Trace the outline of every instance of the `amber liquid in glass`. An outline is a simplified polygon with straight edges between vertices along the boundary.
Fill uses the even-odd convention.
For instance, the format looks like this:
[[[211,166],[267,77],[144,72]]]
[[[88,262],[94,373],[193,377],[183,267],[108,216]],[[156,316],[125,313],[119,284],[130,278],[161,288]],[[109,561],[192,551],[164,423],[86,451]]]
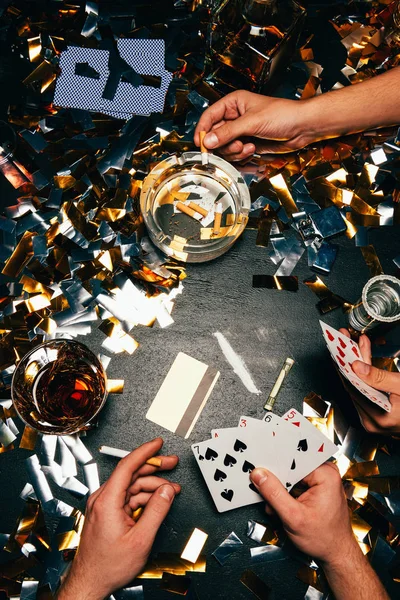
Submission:
[[[101,387],[98,375],[93,372],[88,365],[86,370],[82,364],[76,372],[57,370],[54,363],[46,366],[38,375],[33,387],[33,397],[36,409],[41,418],[54,425],[58,425],[66,421],[71,422],[75,420],[85,418],[89,421],[101,406],[102,396],[98,392]]]

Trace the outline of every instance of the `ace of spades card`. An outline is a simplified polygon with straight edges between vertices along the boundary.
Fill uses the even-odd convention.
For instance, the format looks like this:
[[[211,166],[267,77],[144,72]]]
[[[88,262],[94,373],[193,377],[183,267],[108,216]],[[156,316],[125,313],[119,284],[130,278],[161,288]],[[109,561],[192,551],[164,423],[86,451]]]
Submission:
[[[331,355],[343,376],[365,396],[372,402],[388,412],[391,412],[391,405],[387,395],[373,388],[360,379],[353,370],[351,366],[355,360],[362,360],[362,356],[358,344],[322,321],[320,323],[326,344]]]
[[[264,467],[274,472],[276,461],[276,455],[273,449],[273,443],[261,435],[255,436],[254,432],[246,431],[238,431],[235,427],[235,431],[223,437],[209,440],[192,445],[192,450],[218,511],[222,512],[263,501],[263,499],[250,480],[250,473],[257,466]]]
[[[300,413],[295,409],[291,409],[281,417],[290,424],[296,433],[297,444],[297,448],[293,456],[285,486],[288,491],[298,482],[333,456],[338,450],[337,446],[332,442],[315,427]]]

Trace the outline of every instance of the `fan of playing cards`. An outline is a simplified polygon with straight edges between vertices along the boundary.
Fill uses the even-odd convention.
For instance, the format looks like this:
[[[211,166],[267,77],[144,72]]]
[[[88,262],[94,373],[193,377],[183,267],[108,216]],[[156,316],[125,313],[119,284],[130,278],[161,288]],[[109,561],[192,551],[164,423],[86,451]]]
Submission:
[[[373,388],[360,379],[352,369],[351,364],[357,360],[362,360],[362,356],[358,344],[322,321],[320,323],[328,349],[333,359],[336,363],[342,375],[366,397],[386,411],[391,413],[391,405],[387,395]]]
[[[192,450],[217,508],[220,513],[243,506],[263,501],[255,486],[251,483],[249,475],[255,467],[265,467],[276,475],[289,491],[298,482],[337,452],[338,448],[295,409],[290,409],[282,418],[269,411],[262,420],[244,416],[240,417],[238,427],[212,430],[212,439],[192,445]]]

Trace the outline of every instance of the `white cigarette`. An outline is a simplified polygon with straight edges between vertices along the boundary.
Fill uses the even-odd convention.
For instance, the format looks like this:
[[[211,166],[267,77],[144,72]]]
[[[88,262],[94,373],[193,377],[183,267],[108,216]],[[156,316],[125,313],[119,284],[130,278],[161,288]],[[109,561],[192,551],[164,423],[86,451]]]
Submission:
[[[100,453],[118,458],[123,458],[127,456],[130,452],[119,449],[106,446],[102,446],[98,448]],[[145,463],[151,466],[161,467],[162,463],[162,459],[159,457],[150,457]]]
[[[106,446],[102,446],[98,449],[100,453],[119,458],[123,458],[127,456],[130,452],[119,449]]]

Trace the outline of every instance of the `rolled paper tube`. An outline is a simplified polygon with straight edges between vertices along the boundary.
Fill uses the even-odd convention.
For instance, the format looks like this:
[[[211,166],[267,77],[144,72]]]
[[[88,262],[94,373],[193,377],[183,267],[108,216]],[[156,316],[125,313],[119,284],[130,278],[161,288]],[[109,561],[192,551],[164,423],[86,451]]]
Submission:
[[[195,214],[196,216],[197,211],[190,208],[184,204],[180,202],[177,202],[176,207],[178,210],[197,220]]]
[[[207,217],[208,215],[208,211],[200,206],[194,202],[190,202],[188,206],[195,211],[200,214],[204,217]]]
[[[218,235],[220,232],[222,216],[222,203],[219,202],[216,207],[215,212],[215,216],[213,230],[213,235]]]

